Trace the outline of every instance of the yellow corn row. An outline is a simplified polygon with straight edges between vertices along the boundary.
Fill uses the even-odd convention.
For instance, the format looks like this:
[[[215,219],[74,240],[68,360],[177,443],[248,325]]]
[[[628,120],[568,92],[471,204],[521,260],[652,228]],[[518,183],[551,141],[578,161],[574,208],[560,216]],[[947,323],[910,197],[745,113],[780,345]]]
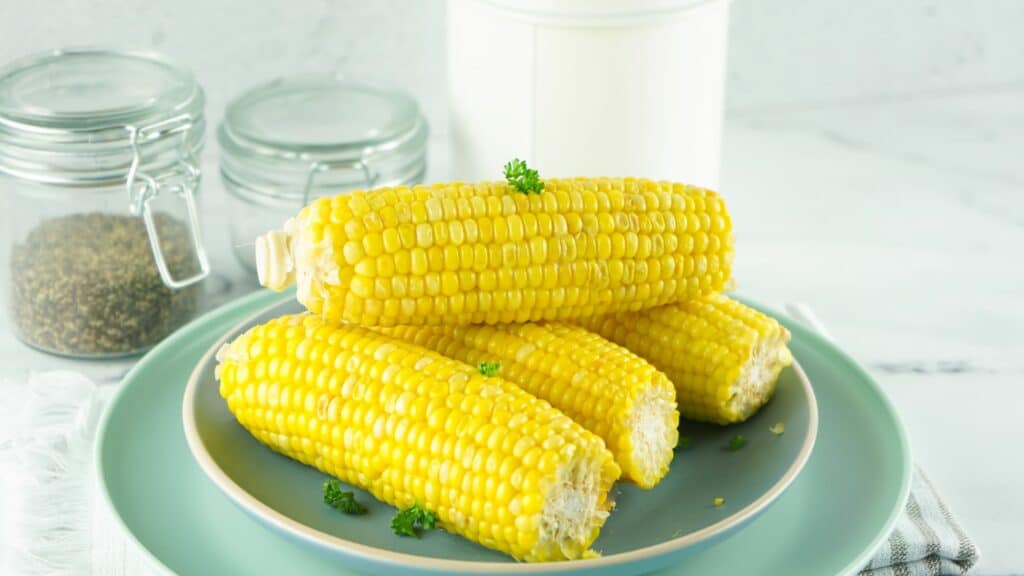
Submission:
[[[622,313],[584,319],[577,323],[623,346],[647,360],[664,372],[675,385],[678,408],[683,417],[693,420],[725,424],[745,421],[770,399],[781,370],[794,361],[788,348],[789,332],[775,320],[724,295],[716,294],[638,312]]]
[[[584,427],[604,439],[623,471],[623,476],[643,488],[651,488],[667,473],[678,438],[677,430],[679,415],[676,408],[674,387],[665,375],[629,351],[579,327],[559,323],[543,322],[526,324],[451,326],[411,326],[377,329],[382,332],[423,346],[449,357],[474,365],[498,362],[500,376],[553,405]]]
[[[573,559],[588,555],[611,506],[607,492],[621,472],[603,441],[548,404],[498,377],[484,378],[472,367],[407,342],[356,326],[334,325],[310,314],[281,317],[251,329],[218,352],[220,391],[237,420],[259,440],[279,452],[372,493],[378,499],[401,508],[417,503],[436,513],[442,528],[525,561]]]
[[[522,194],[503,182],[388,188],[318,199],[287,223],[284,229],[261,236],[255,244],[260,283],[278,291],[296,282],[298,299],[312,312],[332,321],[342,320],[366,326],[488,324],[577,318],[620,311],[638,310],[720,291],[731,278],[732,224],[722,199],[712,191],[682,184],[635,179],[578,178],[545,180],[541,194]]]

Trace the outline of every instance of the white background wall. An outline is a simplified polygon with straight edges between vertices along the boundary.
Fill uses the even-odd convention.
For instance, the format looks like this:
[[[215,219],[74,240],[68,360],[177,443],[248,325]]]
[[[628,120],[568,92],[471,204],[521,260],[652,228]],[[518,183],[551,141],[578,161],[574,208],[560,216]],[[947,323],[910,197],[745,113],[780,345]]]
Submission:
[[[217,123],[227,102],[248,87],[282,75],[301,73],[334,73],[396,85],[415,94],[435,129],[446,126],[444,65],[445,35],[444,3],[440,0],[179,0],[154,2],[122,0],[0,0],[0,61],[36,51],[66,46],[97,45],[157,50],[193,70],[208,93],[207,114]]]
[[[932,94],[1024,85],[1024,2],[1012,0],[735,0],[733,4],[729,94],[730,111],[741,113],[860,103],[906,97],[926,97]]]
[[[35,51],[65,46],[103,44],[159,50],[194,70],[209,93],[208,115],[218,120],[227,100],[247,87],[278,75],[326,71],[398,85],[416,94],[437,136],[446,132],[444,49],[444,3],[440,0],[178,0],[174,2],[136,2],[124,0],[1,0],[0,5],[0,62]],[[1013,0],[857,0],[734,0],[727,100],[731,115],[752,115],[911,97],[925,97],[938,91],[987,89],[1024,84],[1024,2]]]

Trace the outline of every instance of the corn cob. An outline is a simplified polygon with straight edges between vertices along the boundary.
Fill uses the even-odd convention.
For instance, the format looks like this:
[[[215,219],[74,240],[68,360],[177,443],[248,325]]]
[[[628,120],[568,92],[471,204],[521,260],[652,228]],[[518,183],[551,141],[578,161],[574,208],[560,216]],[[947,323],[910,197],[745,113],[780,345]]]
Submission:
[[[256,257],[261,284],[278,291],[296,282],[298,300],[311,311],[331,320],[342,320],[366,326],[485,323],[489,324],[575,318],[620,311],[637,310],[722,290],[730,279],[732,254],[731,220],[720,197],[715,192],[681,184],[634,179],[548,179],[540,194],[521,194],[503,182],[388,188],[315,200],[279,231],[270,232],[256,240]]]
[[[679,412],[687,419],[724,424],[744,421],[768,401],[774,392],[776,381],[782,369],[792,363],[793,358],[788,348],[789,332],[773,319],[720,293],[697,299],[638,312],[615,314],[581,320],[578,323],[638,354],[666,373],[675,386]]]
[[[281,317],[251,329],[218,352],[220,391],[237,420],[259,440],[280,453],[367,490],[384,502],[403,508],[416,503],[436,513],[442,528],[525,561],[573,559],[587,555],[611,507],[607,492],[621,472],[603,441],[548,404],[500,378],[483,378],[474,368],[403,341],[356,326],[334,325],[308,314]]]
[[[587,429],[603,438],[622,469],[624,477],[643,488],[651,488],[667,473],[678,438],[678,415],[675,402],[675,389],[665,375],[629,351],[579,327],[561,323],[544,322],[528,324],[449,326],[409,326],[377,329],[384,333],[415,343],[454,359],[476,366],[482,363],[499,362],[500,376],[553,405]]]

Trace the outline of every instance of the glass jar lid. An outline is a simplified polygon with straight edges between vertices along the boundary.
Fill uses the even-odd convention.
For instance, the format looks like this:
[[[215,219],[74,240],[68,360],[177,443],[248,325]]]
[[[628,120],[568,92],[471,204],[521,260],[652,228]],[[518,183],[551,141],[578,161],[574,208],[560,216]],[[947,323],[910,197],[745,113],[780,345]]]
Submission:
[[[183,107],[201,97],[194,79],[188,72],[162,60],[143,54],[89,50],[68,50],[51,52],[22,59],[0,71],[0,117],[28,126],[62,128],[117,126],[141,120],[156,113],[161,114]]]
[[[427,126],[414,99],[405,93],[328,77],[308,76],[278,79],[244,93],[228,105],[218,136],[223,153],[221,168],[224,177],[243,193],[264,200],[307,201],[310,189],[333,190],[403,184],[420,180],[425,169]]]
[[[0,69],[0,171],[28,180],[65,185],[102,186],[126,181],[138,148],[140,167],[149,172],[158,172],[176,164],[183,145],[187,154],[197,154],[202,142],[204,94],[190,72],[152,54],[93,49],[72,49],[47,52],[19,59]]]

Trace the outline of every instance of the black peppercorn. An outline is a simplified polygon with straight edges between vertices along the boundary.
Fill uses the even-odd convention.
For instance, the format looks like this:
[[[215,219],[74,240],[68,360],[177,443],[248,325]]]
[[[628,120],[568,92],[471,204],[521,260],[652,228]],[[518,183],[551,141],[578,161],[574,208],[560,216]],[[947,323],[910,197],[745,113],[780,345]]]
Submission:
[[[164,284],[156,266],[142,218],[102,213],[86,213],[45,220],[32,230],[23,242],[13,247],[11,263],[12,289],[11,299],[13,318],[21,338],[31,345],[48,351],[77,355],[113,355],[137,352],[152,346],[191,317],[198,306],[199,287],[194,285],[174,291]],[[166,214],[159,213],[154,216],[161,247],[171,275],[178,278],[194,274],[198,268],[187,228],[182,222]]]

